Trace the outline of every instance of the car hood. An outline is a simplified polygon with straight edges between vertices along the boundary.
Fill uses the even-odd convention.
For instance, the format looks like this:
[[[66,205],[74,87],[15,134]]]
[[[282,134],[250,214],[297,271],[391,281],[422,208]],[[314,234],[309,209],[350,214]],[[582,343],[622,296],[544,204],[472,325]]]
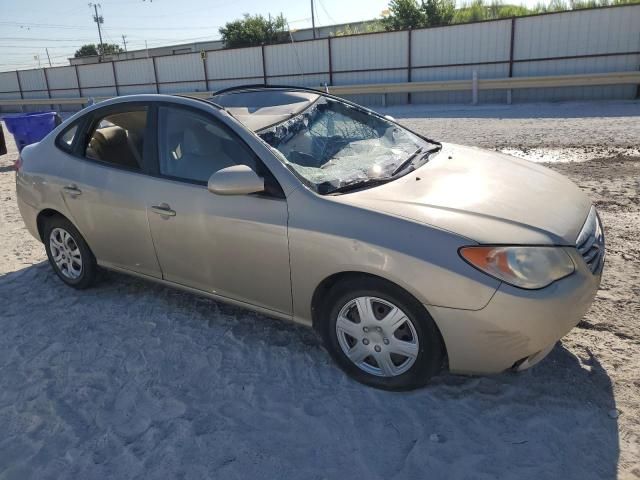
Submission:
[[[590,209],[591,202],[577,186],[565,177],[534,163],[483,149],[443,143],[443,149],[424,165],[415,171],[396,180],[380,186],[334,197],[340,202],[404,218],[456,233],[479,243],[509,244],[574,245]]]

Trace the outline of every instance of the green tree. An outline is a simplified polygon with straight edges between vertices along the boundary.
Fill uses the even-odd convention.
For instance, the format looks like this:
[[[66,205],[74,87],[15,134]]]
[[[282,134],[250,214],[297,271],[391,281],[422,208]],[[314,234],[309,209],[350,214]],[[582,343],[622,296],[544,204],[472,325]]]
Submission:
[[[286,39],[288,23],[282,14],[274,18],[267,19],[260,15],[254,15],[244,14],[243,19],[228,22],[225,26],[218,29],[226,48],[247,47],[280,42]]]
[[[398,30],[424,27],[426,24],[426,16],[421,4],[418,4],[416,0],[391,0],[388,6],[389,14],[382,20],[386,30]]]
[[[329,34],[337,37],[340,36],[368,33],[383,32],[385,29],[383,22],[380,20],[372,20],[366,22],[361,25],[347,25],[331,34]]]
[[[422,9],[425,15],[426,26],[434,26],[450,24],[453,19],[455,11],[455,0],[427,0],[422,3]]]
[[[90,56],[96,56],[98,55],[98,51],[95,44],[85,44],[76,51],[74,55],[75,58]]]
[[[386,30],[398,30],[450,24],[453,19],[455,12],[455,0],[421,0],[419,4],[416,0],[392,0],[389,4],[388,9],[389,13],[382,21]]]
[[[115,44],[104,44],[104,53],[102,50],[102,46],[93,44],[85,44],[76,51],[74,55],[75,58],[90,56],[109,55],[123,52],[123,49],[119,45]]]

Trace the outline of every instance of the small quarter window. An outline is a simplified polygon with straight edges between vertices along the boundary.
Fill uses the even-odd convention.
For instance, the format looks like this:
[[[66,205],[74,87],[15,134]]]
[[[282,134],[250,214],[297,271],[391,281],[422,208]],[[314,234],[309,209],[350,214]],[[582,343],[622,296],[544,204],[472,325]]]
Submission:
[[[71,146],[75,137],[78,127],[76,124],[69,129],[65,132],[64,132],[60,138],[61,143],[68,148],[71,148]]]
[[[61,148],[66,151],[71,151],[74,139],[75,139],[78,129],[78,125],[77,123],[69,127],[58,136],[57,141],[57,145]]]

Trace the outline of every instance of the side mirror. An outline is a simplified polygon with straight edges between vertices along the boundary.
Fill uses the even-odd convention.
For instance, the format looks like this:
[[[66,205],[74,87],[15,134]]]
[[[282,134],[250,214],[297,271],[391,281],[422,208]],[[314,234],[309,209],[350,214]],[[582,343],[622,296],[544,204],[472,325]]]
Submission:
[[[260,192],[264,191],[264,179],[260,177],[249,167],[245,165],[236,165],[219,170],[212,174],[208,182],[208,190],[214,194],[223,195],[243,195]]]
[[[391,121],[395,122],[396,120],[393,116],[389,115],[384,115],[384,118]]]

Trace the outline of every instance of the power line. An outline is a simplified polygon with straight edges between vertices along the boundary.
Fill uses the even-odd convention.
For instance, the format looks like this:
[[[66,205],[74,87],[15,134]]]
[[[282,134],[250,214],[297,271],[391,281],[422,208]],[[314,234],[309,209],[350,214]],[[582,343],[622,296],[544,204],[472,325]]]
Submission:
[[[112,25],[111,28],[127,30],[149,31],[166,30],[212,30],[220,27],[220,25],[200,26],[194,26],[190,25],[184,26],[168,26],[146,27],[128,26]],[[41,28],[66,29],[78,30],[79,29],[91,29],[94,27],[48,24],[33,24],[13,22],[0,22],[0,25],[19,26],[27,26]]]
[[[332,24],[336,24],[337,23],[329,13],[324,4],[323,0],[318,0],[321,7],[324,12],[329,20]]]

